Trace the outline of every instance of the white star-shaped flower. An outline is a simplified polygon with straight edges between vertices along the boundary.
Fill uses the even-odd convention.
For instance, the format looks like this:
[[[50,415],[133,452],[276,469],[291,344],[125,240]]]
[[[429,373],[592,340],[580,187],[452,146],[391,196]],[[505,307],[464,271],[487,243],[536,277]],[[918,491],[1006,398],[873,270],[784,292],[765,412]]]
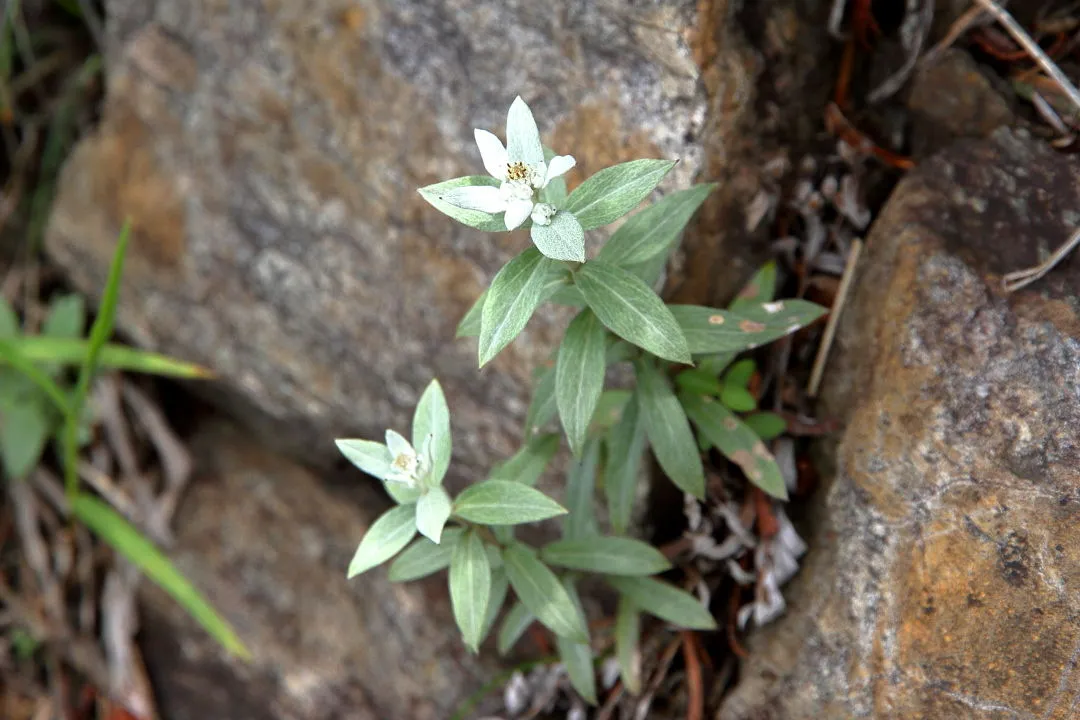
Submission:
[[[409,488],[415,488],[419,486],[423,478],[431,468],[430,453],[430,434],[425,440],[421,452],[417,452],[408,440],[394,430],[388,429],[386,433],[386,445],[392,457],[390,470],[385,478],[385,482],[394,482],[402,484]]]
[[[491,131],[474,129],[474,135],[485,168],[490,175],[501,182],[499,186],[477,186],[457,188],[446,193],[442,199],[457,207],[495,214],[503,213],[507,230],[516,229],[531,216],[538,225],[549,225],[557,211],[553,206],[538,202],[538,195],[553,179],[561,176],[574,167],[576,161],[571,155],[554,156],[549,164],[545,162],[543,148],[536,123],[529,107],[519,96],[513,102],[508,112],[506,129],[507,141],[506,147]]]

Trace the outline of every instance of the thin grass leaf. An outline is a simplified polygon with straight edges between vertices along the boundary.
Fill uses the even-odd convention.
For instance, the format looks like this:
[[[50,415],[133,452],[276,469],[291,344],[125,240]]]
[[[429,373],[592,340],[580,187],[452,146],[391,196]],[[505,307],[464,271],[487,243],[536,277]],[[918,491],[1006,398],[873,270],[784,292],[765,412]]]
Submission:
[[[170,357],[121,345],[107,343],[101,348],[97,363],[102,368],[188,379],[206,379],[214,377],[214,373],[205,367],[174,359]],[[89,341],[81,338],[68,338],[37,336],[24,336],[11,340],[26,358],[35,362],[52,362],[64,365],[81,365],[86,358],[89,348]]]
[[[49,375],[23,355],[18,348],[17,340],[0,340],[0,358],[14,369],[23,375],[41,389],[50,400],[65,417],[70,413],[69,399],[61,388]]]
[[[220,616],[199,592],[152,543],[115,511],[95,497],[81,493],[74,496],[71,507],[74,515],[98,536],[136,566],[148,577],[171,596],[227,651],[244,659],[250,659],[251,655],[228,622]]]

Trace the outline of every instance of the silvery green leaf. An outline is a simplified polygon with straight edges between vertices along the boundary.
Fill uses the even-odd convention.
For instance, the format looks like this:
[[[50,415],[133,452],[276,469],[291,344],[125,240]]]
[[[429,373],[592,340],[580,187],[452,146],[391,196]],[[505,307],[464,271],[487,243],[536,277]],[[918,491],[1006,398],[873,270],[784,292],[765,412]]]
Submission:
[[[336,439],[335,443],[340,452],[353,464],[364,472],[383,481],[389,473],[391,464],[393,459],[389,450],[384,444],[362,439]]]
[[[0,413],[0,454],[5,472],[9,480],[20,481],[37,466],[50,433],[50,425],[47,410],[43,403],[44,396],[36,393],[24,394],[16,401],[7,404]]]
[[[616,658],[618,662],[623,683],[626,688],[631,694],[636,695],[641,692],[641,664],[638,646],[640,634],[640,613],[632,601],[624,595],[620,595],[618,603],[615,625]]]
[[[427,437],[431,436],[431,451],[433,467],[429,479],[429,484],[436,485],[441,483],[448,469],[452,452],[452,441],[449,410],[441,386],[437,380],[433,379],[422,394],[414,413],[412,429],[412,445],[418,449],[423,447]]]
[[[533,437],[513,456],[493,469],[490,474],[489,479],[495,479],[519,482],[529,486],[534,486],[559,447],[560,439],[558,435],[549,433]]]
[[[737,312],[744,307],[750,306],[772,301],[775,296],[777,280],[777,267],[775,261],[769,261],[758,270],[752,278],[740,291],[727,309]]]
[[[467,312],[458,325],[455,334],[455,338],[476,337],[480,336],[483,308],[487,295],[487,290],[485,290],[474,303]]]
[[[647,543],[631,538],[607,536],[588,536],[575,539],[566,539],[553,542],[545,546],[540,553],[540,558],[551,565],[568,569],[612,575],[641,576],[653,575],[671,569],[671,564],[662,553]]]
[[[633,393],[628,390],[614,389],[602,392],[589,427],[590,434],[602,433],[614,425],[621,419],[623,410]]]
[[[581,453],[587,434],[589,424],[593,416],[603,388],[605,369],[606,332],[603,325],[591,310],[583,310],[572,321],[566,331],[558,353],[556,368],[556,401],[560,418],[572,452],[576,455]]]
[[[539,431],[556,416],[557,408],[555,390],[555,368],[553,364],[550,366],[542,368],[534,380],[534,387],[533,396],[527,411],[525,425],[525,436],[527,437]]]
[[[20,323],[17,315],[6,299],[0,296],[0,339],[15,337],[20,333]]]
[[[394,501],[400,505],[406,505],[416,503],[423,493],[423,488],[417,487],[409,487],[403,484],[396,482],[387,482],[382,485]]]
[[[668,256],[663,254],[659,254],[651,258],[642,262],[623,267],[633,275],[640,278],[647,286],[658,290],[657,285],[661,279],[668,263]]]
[[[568,267],[562,263],[552,263],[549,267],[549,272],[541,292],[540,304],[550,300],[559,304],[567,304],[561,299],[557,299],[568,291],[573,291],[572,283],[572,276]],[[573,300],[572,295],[567,300]]]
[[[609,366],[618,363],[632,361],[640,352],[637,347],[623,340],[610,336],[610,342],[606,352],[605,364]]]
[[[707,307],[687,305],[672,305],[668,307],[683,331],[691,353],[708,353],[739,352],[757,347],[794,332],[815,320],[826,312],[825,308],[800,300],[787,300],[759,305],[746,305],[737,313]]]
[[[453,548],[463,534],[460,528],[453,527],[443,530],[440,544],[436,544],[424,537],[418,539],[401,553],[390,565],[388,579],[393,582],[406,582],[426,577],[449,566]]]
[[[449,586],[453,613],[465,643],[473,652],[477,652],[486,619],[491,587],[491,571],[487,553],[482,541],[475,531],[467,531],[456,544],[452,554],[449,575]]]
[[[389,510],[382,515],[372,524],[363,538],[349,566],[347,576],[351,578],[386,561],[403,549],[416,534],[416,510],[414,505],[400,505]]]
[[[492,564],[491,585],[487,609],[479,641],[481,645],[491,631],[508,594],[509,582],[504,569],[501,565],[501,553],[499,553],[500,564],[497,570]],[[489,560],[491,556],[490,550],[495,548],[489,547]]]
[[[658,462],[664,471],[679,488],[699,499],[705,499],[704,470],[689,422],[683,409],[664,376],[652,362],[641,360],[634,364],[638,385],[637,392],[647,437]]]
[[[575,283],[599,319],[616,335],[660,357],[674,362],[689,363],[691,358],[687,343],[676,320],[660,298],[643,281],[619,267],[595,260],[580,267],[575,274]]]
[[[701,434],[726,457],[739,466],[751,482],[768,494],[783,500],[787,500],[787,490],[782,473],[774,458],[758,435],[722,404],[700,396],[684,395],[680,398],[686,413],[698,428]]]
[[[612,236],[599,252],[596,258],[625,268],[648,261],[658,255],[667,256],[690,219],[716,185],[709,184],[695,186],[688,189],[671,193],[628,219]]]
[[[85,325],[85,302],[82,296],[77,294],[69,294],[55,297],[50,302],[49,312],[42,326],[41,334],[48,337],[69,338],[79,338],[83,336]]]
[[[557,635],[556,644],[560,659],[566,669],[572,685],[587,702],[593,705],[597,705],[595,675],[592,661],[593,657],[591,646],[587,643],[579,643]],[[563,582],[563,586],[572,600],[584,625],[584,615],[578,595],[572,579],[566,578]]]
[[[530,548],[515,542],[508,546],[503,553],[504,563],[510,583],[519,599],[540,621],[557,635],[579,642],[588,643],[588,633],[584,621],[573,601],[554,573],[538,559]]]
[[[479,346],[479,363],[481,367],[488,362],[523,330],[540,302],[542,290],[550,273],[550,267],[553,261],[543,256],[537,248],[529,248],[514,258],[496,274],[488,291],[484,305]]]
[[[450,516],[452,501],[448,494],[441,486],[429,488],[418,500],[416,506],[416,527],[420,533],[434,542],[439,544],[443,528]]]
[[[769,412],[760,412],[743,418],[743,422],[759,436],[763,440],[768,441],[780,436],[787,430],[787,423],[785,419],[779,415]]]
[[[544,225],[534,223],[531,230],[531,239],[538,249],[546,256],[554,260],[584,262],[586,258],[585,251],[584,232],[580,224],[573,214],[566,211],[558,211],[552,218],[550,224]]]
[[[493,214],[456,207],[447,202],[444,198],[449,191],[464,187],[481,186],[499,186],[501,182],[491,176],[476,175],[456,178],[420,188],[418,191],[425,200],[441,212],[466,225],[487,232],[499,232],[507,230],[502,213]]]
[[[581,457],[573,461],[569,470],[567,479],[566,498],[568,513],[563,519],[563,537],[569,539],[581,539],[594,536],[598,533],[595,512],[595,492],[597,468],[599,457],[599,439],[591,438],[586,443]]]
[[[645,427],[640,410],[639,401],[635,393],[624,407],[620,421],[612,427],[606,438],[607,452],[607,462],[604,474],[604,488],[607,500],[609,518],[613,528],[618,533],[625,533],[630,523],[646,439]]]
[[[511,525],[539,521],[567,513],[566,509],[539,491],[517,482],[502,480],[488,480],[465,489],[454,502],[454,514],[471,522],[489,525]]]
[[[505,655],[513,646],[535,620],[536,616],[519,600],[513,605],[504,618],[497,637],[497,649],[500,655]]]
[[[507,142],[507,152],[511,162],[521,161],[534,166],[544,162],[544,152],[536,122],[530,109],[523,99],[519,95],[513,102],[508,112],[506,128]]]
[[[588,306],[579,289],[572,285],[565,284],[555,289],[547,299],[556,304],[582,309]]]
[[[691,629],[708,630],[716,630],[716,622],[707,609],[692,595],[672,585],[652,578],[642,577],[625,577],[607,576],[606,581],[620,593],[628,598],[640,609],[680,627]]]
[[[644,159],[619,164],[602,170],[587,179],[570,194],[567,200],[566,209],[575,215],[585,230],[606,225],[630,212],[655,189],[659,182],[675,164],[671,161]]]

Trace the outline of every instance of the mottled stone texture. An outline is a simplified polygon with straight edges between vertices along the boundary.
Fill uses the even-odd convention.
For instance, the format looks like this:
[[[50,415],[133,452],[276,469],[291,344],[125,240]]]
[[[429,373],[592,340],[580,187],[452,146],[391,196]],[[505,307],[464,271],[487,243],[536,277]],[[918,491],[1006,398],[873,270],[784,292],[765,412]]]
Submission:
[[[165,720],[254,720],[286,718],[381,720],[385,718],[443,719],[493,672],[463,648],[448,610],[442,577],[407,585],[385,583],[385,569],[376,569],[359,581],[346,581],[343,572],[360,537],[374,518],[375,490],[358,487],[329,489],[315,476],[284,458],[268,453],[230,425],[214,422],[202,426],[192,441],[198,463],[195,482],[179,512],[173,560],[235,626],[255,657],[249,664],[225,659],[219,647],[165,593],[144,582],[143,644],[145,657]]]
[[[1067,237],[1080,221],[1080,164],[1055,154],[1042,143],[1001,129],[986,141],[964,141],[922,166],[901,184],[868,239],[857,291],[847,305],[825,393],[825,409],[848,420],[835,460],[836,474],[813,510],[814,534],[805,569],[786,594],[793,602],[788,616],[754,635],[743,680],[720,714],[721,720],[852,718],[1039,718],[1063,720],[1080,716],[1080,395],[1080,255],[1028,290],[1006,297],[1000,290],[1000,274],[1032,264]]]

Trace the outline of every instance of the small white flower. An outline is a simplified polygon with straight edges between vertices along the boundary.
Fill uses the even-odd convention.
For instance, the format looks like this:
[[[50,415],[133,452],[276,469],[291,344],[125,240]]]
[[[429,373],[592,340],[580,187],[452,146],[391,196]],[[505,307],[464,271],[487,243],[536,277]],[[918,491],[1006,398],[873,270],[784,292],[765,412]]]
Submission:
[[[531,217],[534,223],[538,225],[545,226],[550,225],[557,210],[553,205],[546,203],[537,203],[532,210]]]
[[[388,482],[396,482],[404,485],[409,488],[416,488],[431,467],[430,454],[431,435],[425,438],[421,452],[417,452],[408,440],[394,430],[387,429],[386,434],[386,445],[392,455],[391,468],[385,479]]]
[[[503,212],[507,230],[516,229],[531,216],[537,224],[548,225],[555,214],[555,208],[549,205],[538,214],[533,212],[538,200],[538,193],[553,180],[573,168],[576,160],[570,155],[552,157],[550,164],[545,163],[543,148],[538,129],[530,109],[521,98],[517,97],[509,109],[506,126],[507,142],[506,146],[491,132],[479,129],[473,131],[485,168],[490,175],[500,181],[500,187],[476,186],[457,188],[446,193],[442,198],[453,206],[495,214]]]

